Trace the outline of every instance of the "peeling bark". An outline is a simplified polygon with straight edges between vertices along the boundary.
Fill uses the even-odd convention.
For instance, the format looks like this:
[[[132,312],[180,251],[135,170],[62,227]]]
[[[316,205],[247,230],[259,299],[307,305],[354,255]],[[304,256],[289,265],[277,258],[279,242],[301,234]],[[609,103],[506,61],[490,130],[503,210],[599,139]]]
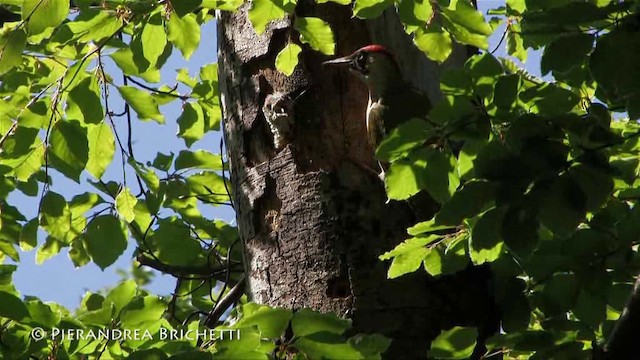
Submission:
[[[487,271],[468,271],[436,281],[420,271],[394,280],[386,280],[386,264],[378,260],[379,255],[391,249],[406,238],[406,228],[415,223],[414,214],[404,202],[387,203],[383,185],[371,170],[377,167],[365,135],[365,111],[368,97],[366,88],[348,73],[322,67],[321,62],[330,58],[307,49],[300,55],[300,63],[290,78],[273,69],[275,57],[288,40],[298,38],[288,19],[272,23],[261,36],[255,34],[247,18],[248,2],[237,13],[220,13],[218,25],[220,82],[224,115],[224,132],[227,143],[238,223],[244,247],[248,292],[252,300],[260,303],[294,309],[307,307],[352,318],[355,332],[379,332],[394,338],[389,354],[402,354],[402,358],[424,358],[431,340],[443,329],[458,324],[482,323],[488,315],[488,311],[476,312],[477,305],[493,309],[492,300],[487,294]],[[375,41],[386,45],[398,55],[400,65],[416,84],[434,98],[438,96],[438,77],[442,69],[426,60],[405,35],[394,14],[388,13],[375,22],[367,23],[351,18],[350,8],[329,4],[300,3],[297,10],[298,16],[317,16],[330,23],[337,40],[337,54],[345,55],[366,44]],[[284,94],[301,94],[294,103],[294,122],[288,144],[280,149],[275,148],[269,126],[262,111],[266,96],[278,92]],[[457,50],[450,66],[459,66],[467,55],[463,48]]]

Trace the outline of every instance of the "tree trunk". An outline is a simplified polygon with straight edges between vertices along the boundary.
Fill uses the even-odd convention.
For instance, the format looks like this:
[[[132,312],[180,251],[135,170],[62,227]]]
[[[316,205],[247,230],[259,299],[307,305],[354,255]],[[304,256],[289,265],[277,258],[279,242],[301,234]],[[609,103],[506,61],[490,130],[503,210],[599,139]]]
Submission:
[[[442,329],[461,323],[475,324],[483,321],[488,314],[487,310],[475,311],[482,306],[492,307],[492,302],[486,291],[486,271],[465,271],[463,275],[434,280],[421,271],[393,280],[386,280],[386,265],[377,258],[406,238],[406,228],[417,220],[404,201],[385,204],[386,198],[383,184],[371,169],[378,169],[365,136],[365,113],[368,97],[366,87],[348,72],[323,67],[320,63],[330,58],[306,48],[300,55],[300,63],[291,77],[287,77],[274,69],[274,58],[290,39],[298,39],[288,19],[272,23],[261,36],[256,35],[247,17],[248,6],[246,2],[238,12],[220,14],[218,26],[220,79],[224,117],[224,132],[227,143],[237,220],[244,249],[248,291],[251,299],[259,303],[294,309],[306,307],[352,318],[355,332],[379,332],[395,339],[387,355],[405,358],[424,358],[430,342]],[[330,23],[336,38],[338,56],[347,55],[367,43],[382,43],[396,54],[401,67],[415,85],[426,91],[434,101],[438,94],[440,67],[428,61],[404,33],[394,13],[389,11],[376,21],[366,22],[351,18],[351,8],[330,3],[318,5],[301,1],[296,11],[298,16],[316,16]],[[287,94],[296,100],[283,105],[295,120],[286,145],[277,150],[262,108],[268,96],[276,93]],[[460,66],[467,56],[465,48],[458,48],[448,66]]]

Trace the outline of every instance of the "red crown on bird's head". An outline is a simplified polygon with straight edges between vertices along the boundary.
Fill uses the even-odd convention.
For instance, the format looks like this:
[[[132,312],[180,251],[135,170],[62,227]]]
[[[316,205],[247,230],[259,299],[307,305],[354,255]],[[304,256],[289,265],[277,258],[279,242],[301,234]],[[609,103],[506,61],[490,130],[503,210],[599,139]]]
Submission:
[[[376,52],[380,52],[392,56],[391,52],[387,50],[384,46],[377,44],[373,44],[362,47],[357,51]]]
[[[381,53],[387,55],[392,61],[396,67],[398,67],[398,63],[396,58],[387,48],[382,45],[376,44],[371,44],[366,46],[365,46],[356,51],[355,53],[363,51],[365,52],[372,53]]]

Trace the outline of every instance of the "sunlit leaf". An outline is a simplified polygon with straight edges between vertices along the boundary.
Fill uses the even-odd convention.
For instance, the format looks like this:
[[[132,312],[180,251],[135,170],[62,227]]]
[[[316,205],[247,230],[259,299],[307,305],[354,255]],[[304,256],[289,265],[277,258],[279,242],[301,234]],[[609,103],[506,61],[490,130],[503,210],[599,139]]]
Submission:
[[[416,32],[414,39],[415,44],[432,60],[439,62],[445,61],[451,53],[453,49],[453,45],[450,34],[439,27],[432,26],[424,30],[419,28]]]
[[[211,153],[205,150],[198,150],[191,152],[192,151],[182,150],[178,155],[175,161],[175,166],[176,170],[191,168],[215,170],[222,170],[222,159],[221,155]]]
[[[374,18],[380,16],[384,10],[390,6],[393,2],[390,0],[356,0],[353,10],[354,15],[360,18],[366,19],[367,18]]]
[[[277,0],[252,0],[251,7],[248,12],[248,16],[254,29],[258,35],[263,34],[267,26],[271,21],[283,18],[286,14],[285,10],[282,7]]]
[[[324,54],[329,55],[333,55],[335,52],[335,43],[333,33],[328,23],[324,22],[322,19],[313,17],[296,17],[294,27],[300,34],[300,39],[302,42],[310,45],[312,49],[319,51]]]
[[[165,120],[163,115],[159,110],[155,99],[147,92],[131,86],[122,86],[117,88],[124,99],[134,110],[141,120],[153,119],[159,123],[163,124]]]
[[[30,34],[37,34],[42,32],[48,28],[58,26],[66,17],[69,11],[70,4],[69,0],[24,0],[22,7],[22,19],[27,21],[27,29]]]
[[[87,136],[87,130],[75,121],[58,121],[51,131],[49,152],[51,164],[58,170],[66,176],[79,183],[80,174],[87,164],[89,155],[89,150]]]
[[[203,137],[205,130],[205,121],[202,108],[198,102],[189,102],[184,105],[182,113],[177,121],[179,126],[178,135],[183,138],[188,148],[196,141]]]
[[[123,187],[117,196],[115,200],[116,208],[118,212],[122,219],[129,223],[133,221],[135,217],[134,208],[138,200],[131,192],[128,187]]]
[[[277,69],[289,77],[292,74],[295,68],[298,63],[298,56],[302,49],[297,44],[293,43],[289,43],[279,52],[276,58],[275,64]]]
[[[102,123],[88,126],[88,133],[89,151],[86,169],[89,173],[97,179],[100,179],[109,165],[112,161],[115,151],[115,140],[111,128],[104,122]]]
[[[168,40],[172,42],[181,52],[184,58],[188,60],[198,46],[200,41],[200,25],[197,23],[195,14],[188,14],[182,17],[171,16],[167,24],[167,34]]]
[[[432,341],[428,355],[433,358],[450,359],[466,359],[470,357],[474,349],[478,335],[478,331],[476,328],[468,327],[458,327],[456,326],[449,330],[442,331],[438,337]]]
[[[16,29],[16,30],[0,35],[0,74],[4,74],[15,66],[21,63],[22,58],[22,54],[26,44],[27,36],[23,29]]]

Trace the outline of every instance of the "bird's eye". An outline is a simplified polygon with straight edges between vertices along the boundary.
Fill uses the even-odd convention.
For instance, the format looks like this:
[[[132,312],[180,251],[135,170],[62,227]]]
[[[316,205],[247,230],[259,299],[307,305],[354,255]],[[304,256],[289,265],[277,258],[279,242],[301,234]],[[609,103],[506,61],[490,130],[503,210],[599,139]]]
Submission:
[[[367,66],[368,54],[363,52],[362,52],[358,54],[357,54],[354,62],[357,69],[361,71],[366,71]]]

